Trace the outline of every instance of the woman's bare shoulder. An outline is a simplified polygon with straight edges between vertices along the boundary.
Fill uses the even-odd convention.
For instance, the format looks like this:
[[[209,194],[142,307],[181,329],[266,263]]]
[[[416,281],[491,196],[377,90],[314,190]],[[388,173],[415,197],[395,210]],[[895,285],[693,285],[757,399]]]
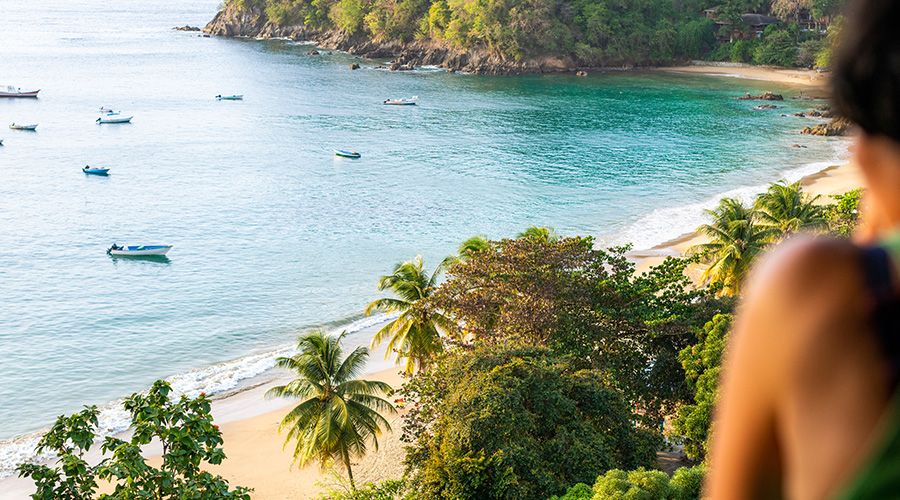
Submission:
[[[792,308],[805,303],[835,306],[844,300],[858,296],[864,284],[859,248],[849,241],[831,238],[799,236],[780,244],[763,258],[751,275],[747,288],[747,301],[758,300],[765,298],[786,300],[785,306]]]

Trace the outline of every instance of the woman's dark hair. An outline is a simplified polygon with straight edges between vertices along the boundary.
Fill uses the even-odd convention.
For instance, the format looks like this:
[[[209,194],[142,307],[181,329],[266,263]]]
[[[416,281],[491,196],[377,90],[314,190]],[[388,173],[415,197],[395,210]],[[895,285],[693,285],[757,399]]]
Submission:
[[[832,100],[836,113],[854,122],[868,134],[885,136],[900,142],[900,0],[852,0],[842,29],[841,42],[835,55],[831,80]]]

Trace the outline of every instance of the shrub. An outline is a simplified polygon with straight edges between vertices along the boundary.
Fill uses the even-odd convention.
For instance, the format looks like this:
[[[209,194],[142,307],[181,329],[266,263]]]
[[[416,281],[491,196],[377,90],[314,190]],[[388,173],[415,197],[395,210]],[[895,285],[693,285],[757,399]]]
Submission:
[[[702,465],[688,468],[684,467],[678,469],[670,479],[666,473],[656,470],[648,470],[641,468],[627,472],[622,470],[611,470],[598,477],[593,490],[593,500],[699,500],[705,475],[705,469]],[[583,497],[574,497],[579,500]]]
[[[753,41],[747,40],[737,40],[731,44],[730,51],[730,62],[747,63],[751,62],[757,44]]]
[[[718,393],[718,380],[722,355],[726,346],[728,333],[732,322],[731,314],[716,315],[698,334],[698,343],[681,351],[679,357],[686,374],[688,383],[694,391],[694,403],[682,406],[678,411],[673,423],[674,430],[683,437],[685,453],[688,457],[695,460],[701,460],[705,458],[713,411]]]
[[[766,30],[761,43],[753,50],[753,62],[756,64],[782,66],[792,66],[795,62],[797,58],[797,46],[793,36],[788,31],[775,29],[770,26]]]
[[[861,190],[856,189],[843,194],[832,196],[837,202],[826,206],[826,218],[828,222],[829,232],[835,236],[844,237],[849,237],[858,225],[859,221],[859,207],[861,196]]]
[[[583,483],[578,483],[568,489],[564,495],[560,497],[555,495],[549,498],[551,500],[591,500],[594,494],[591,486]]]
[[[400,480],[388,480],[378,483],[367,483],[354,490],[340,491],[331,491],[318,497],[321,500],[394,500],[401,497],[404,490],[404,483]]]
[[[201,463],[218,465],[226,458],[222,448],[222,437],[210,414],[210,401],[202,394],[194,400],[185,396],[174,402],[169,399],[171,388],[167,382],[160,380],[155,383],[147,394],[134,394],[125,400],[124,407],[131,414],[133,433],[129,441],[107,436],[101,446],[102,453],[109,455],[93,467],[83,457],[95,443],[99,411],[93,406],[71,416],[61,416],[37,444],[37,453],[52,452],[58,457],[56,466],[26,463],[18,466],[19,476],[32,478],[38,487],[32,497],[38,499],[80,499],[95,498],[98,481],[109,481],[114,489],[111,498],[177,498],[197,500],[211,500],[230,499],[249,500],[249,489],[242,487],[231,489],[225,479],[201,470]],[[153,441],[161,442],[163,451],[161,469],[149,466],[140,449]]]
[[[803,42],[802,41],[798,48],[797,53],[796,65],[805,68],[812,68],[817,65],[817,59],[819,55],[826,46],[825,41],[821,39],[811,39]]]

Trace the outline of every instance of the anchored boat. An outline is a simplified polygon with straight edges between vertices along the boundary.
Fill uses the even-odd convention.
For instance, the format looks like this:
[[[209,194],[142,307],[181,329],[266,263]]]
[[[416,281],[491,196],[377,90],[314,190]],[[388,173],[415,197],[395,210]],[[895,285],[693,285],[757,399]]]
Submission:
[[[26,90],[24,91],[20,88],[12,86],[6,86],[5,89],[0,90],[0,98],[36,98],[40,90],[41,89],[30,91]]]
[[[110,168],[98,167],[91,167],[87,165],[81,170],[86,174],[93,175],[107,176]]]
[[[385,105],[393,105],[404,106],[415,105],[417,104],[418,96],[414,96],[411,98],[387,99],[382,103]]]
[[[114,243],[107,251],[108,255],[119,256],[164,256],[174,245],[142,245],[126,246],[128,245],[119,246]]]
[[[122,116],[118,113],[113,114],[107,114],[98,118],[96,121],[99,124],[109,124],[128,123],[132,120],[133,116]]]
[[[361,158],[361,154],[357,152],[348,150],[334,150],[334,154],[339,157],[354,159],[358,159]]]
[[[234,101],[239,100],[243,100],[243,95],[229,95],[225,96],[221,95],[217,95],[215,100],[229,100]]]
[[[9,126],[10,129],[17,130],[35,131],[38,125],[39,124],[21,124],[11,123]]]

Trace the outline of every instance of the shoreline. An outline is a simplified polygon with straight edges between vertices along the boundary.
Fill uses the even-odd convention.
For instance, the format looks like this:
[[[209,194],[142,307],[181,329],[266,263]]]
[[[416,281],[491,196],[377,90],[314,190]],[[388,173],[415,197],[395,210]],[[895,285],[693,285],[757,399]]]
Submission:
[[[321,493],[324,489],[316,485],[327,478],[315,464],[298,470],[290,465],[290,452],[280,448],[284,438],[277,433],[277,423],[291,402],[287,400],[268,400],[261,396],[270,387],[287,379],[285,374],[278,375],[270,368],[258,374],[240,380],[236,387],[221,392],[214,397],[213,412],[217,423],[221,424],[228,458],[221,466],[211,467],[211,471],[221,474],[233,484],[256,487],[253,498],[303,498]],[[821,88],[825,80],[804,79],[793,74],[804,70],[783,70],[774,68],[692,65],[688,66],[634,69],[668,73],[685,73],[709,76],[727,77]],[[859,174],[851,164],[829,166],[801,178],[800,182],[809,193],[823,195],[823,202],[831,201],[826,195],[843,193],[860,185]],[[398,456],[402,459],[402,445],[397,432],[386,437],[381,450],[369,454],[358,463],[369,472],[359,473],[360,485],[367,480],[386,478],[381,474],[399,470]],[[648,248],[630,252],[629,257],[637,263],[638,273],[660,262],[666,257],[681,255],[691,246],[701,241],[701,237],[695,230]],[[384,350],[371,351],[365,377],[381,380],[399,381],[395,368],[384,368],[383,356]],[[0,498],[23,498],[33,491],[32,482],[12,476],[0,479]],[[365,325],[351,335],[354,342],[346,344],[350,350],[356,345],[367,345],[371,338],[370,331],[384,323]],[[283,345],[255,355],[275,355],[287,349]],[[248,355],[214,366],[246,359]],[[335,328],[349,327],[353,322]]]
[[[815,91],[814,97],[822,98],[826,96],[826,90],[827,76],[814,70],[783,68],[764,66],[757,66],[733,63],[718,63],[702,61],[698,61],[689,65],[685,65],[655,68],[654,71],[665,73],[688,74],[742,79],[792,85],[799,85]]]
[[[819,196],[818,203],[823,204],[831,203],[833,195],[838,195],[862,186],[862,179],[857,167],[850,162],[846,162],[828,166],[816,172],[803,176],[799,181],[805,192],[812,196]],[[629,252],[629,256],[635,264],[638,272],[642,272],[660,263],[667,257],[671,256],[675,257],[684,256],[691,247],[705,242],[706,238],[696,230],[681,235],[647,249]],[[698,265],[688,269],[688,274],[696,283],[700,282]]]
[[[223,433],[225,451],[228,458],[223,464],[208,469],[222,475],[232,484],[254,487],[253,498],[266,499],[297,498],[312,498],[339,484],[334,477],[314,463],[298,469],[292,462],[291,451],[282,447],[284,436],[278,432],[278,423],[287,411],[292,401],[267,399],[263,395],[268,388],[290,379],[287,374],[269,372],[272,376],[265,380],[214,397],[212,412]],[[354,463],[359,484],[398,477],[402,474],[403,444],[400,440],[400,415],[390,418],[393,432],[381,437],[379,450],[371,452]],[[801,178],[800,182],[809,194],[821,196],[820,203],[829,203],[831,195],[843,193],[861,186],[861,178],[857,168],[850,163],[829,166]],[[692,246],[703,241],[704,237],[694,230],[644,250],[630,252],[629,257],[636,265],[637,272],[643,272],[670,256],[681,256]],[[403,384],[396,366],[385,367],[385,349],[372,350],[364,378],[389,382],[396,390]],[[22,498],[34,491],[31,481],[12,476],[0,480],[0,498]],[[366,345],[368,341],[367,330],[377,328],[380,324],[358,330],[355,345]],[[694,266],[687,273],[695,282],[699,282],[701,268]],[[159,458],[159,450],[148,449],[146,453],[151,463]],[[360,337],[366,337],[366,342],[358,343]]]

